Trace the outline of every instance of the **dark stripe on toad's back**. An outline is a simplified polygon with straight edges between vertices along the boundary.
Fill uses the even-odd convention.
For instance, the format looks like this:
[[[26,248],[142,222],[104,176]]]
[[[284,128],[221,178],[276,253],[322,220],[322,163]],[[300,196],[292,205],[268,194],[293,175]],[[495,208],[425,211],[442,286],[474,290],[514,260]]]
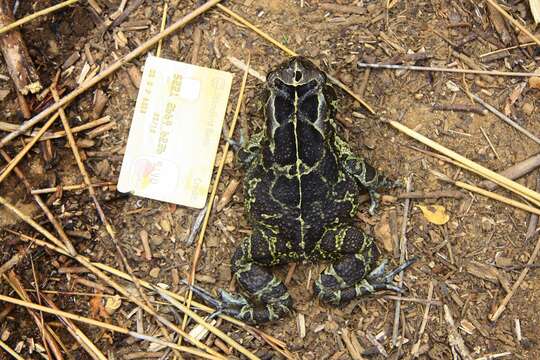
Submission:
[[[297,124],[297,130],[299,141],[299,156],[301,161],[310,167],[315,165],[320,160],[323,155],[324,149],[324,139],[321,133],[311,124],[300,120]]]
[[[310,95],[301,101],[299,105],[299,111],[302,115],[300,120],[308,122],[312,122],[316,121],[318,117],[319,107],[319,100],[316,94]]]
[[[297,147],[295,134],[294,133],[294,125],[291,123],[287,123],[282,125],[275,130],[275,140],[274,157],[274,162],[280,165],[291,165],[296,163],[296,147]]]
[[[277,95],[274,100],[274,112],[276,121],[281,125],[290,120],[294,112],[295,107],[294,106],[294,102],[287,98]]]

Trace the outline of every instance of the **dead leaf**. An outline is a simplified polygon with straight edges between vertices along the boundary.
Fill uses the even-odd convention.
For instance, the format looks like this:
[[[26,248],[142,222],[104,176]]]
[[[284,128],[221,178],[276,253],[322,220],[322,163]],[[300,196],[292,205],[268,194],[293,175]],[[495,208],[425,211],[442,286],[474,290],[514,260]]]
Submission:
[[[446,212],[445,207],[440,205],[417,205],[421,210],[425,218],[430,222],[439,225],[443,225],[449,221],[450,217]]]
[[[89,302],[90,306],[90,310],[91,318],[99,318],[97,317],[105,318],[109,317],[109,315],[106,310],[103,304],[102,300],[102,296],[101,294],[97,294],[91,298]]]
[[[120,296],[116,295],[112,297],[109,297],[106,301],[105,307],[105,311],[110,315],[111,315],[118,309],[119,309],[122,303]]]
[[[530,88],[536,89],[540,89],[540,76],[538,77],[530,77],[528,81],[528,84]],[[536,73],[540,74],[540,69],[536,69],[535,73]]]
[[[388,252],[393,252],[394,247],[388,213],[384,213],[379,221],[374,228],[374,232],[376,239],[382,242],[383,248]]]
[[[504,110],[505,115],[510,116],[512,112],[512,107],[517,100],[518,100],[522,93],[527,83],[523,82],[522,82],[515,87],[510,95],[507,100]]]

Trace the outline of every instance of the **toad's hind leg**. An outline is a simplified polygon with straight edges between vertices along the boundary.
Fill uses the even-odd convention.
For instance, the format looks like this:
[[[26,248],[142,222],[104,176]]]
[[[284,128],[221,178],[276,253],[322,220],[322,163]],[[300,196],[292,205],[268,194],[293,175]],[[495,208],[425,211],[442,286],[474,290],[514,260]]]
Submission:
[[[375,268],[379,252],[374,243],[374,239],[352,225],[344,224],[325,231],[317,249],[321,258],[335,261],[326,268],[315,283],[314,288],[315,293],[322,301],[335,306],[341,306],[355,298],[380,290],[388,290],[401,291],[396,286],[389,282],[387,278],[380,275],[381,267]]]
[[[237,318],[249,323],[261,323],[276,320],[290,313],[292,309],[292,300],[286,287],[280,279],[273,275],[268,267],[279,264],[281,260],[272,250],[272,244],[276,238],[267,238],[262,231],[255,230],[251,236],[243,241],[242,245],[238,247],[232,259],[231,269],[246,297],[235,295],[237,308],[224,309],[224,311]]]

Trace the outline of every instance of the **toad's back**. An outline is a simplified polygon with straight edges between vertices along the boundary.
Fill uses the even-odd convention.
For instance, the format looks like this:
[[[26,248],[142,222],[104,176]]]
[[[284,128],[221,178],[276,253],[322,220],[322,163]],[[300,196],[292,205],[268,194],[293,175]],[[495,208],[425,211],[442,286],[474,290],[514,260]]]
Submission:
[[[291,67],[272,73],[267,81],[270,85],[266,101],[265,112],[267,129],[260,144],[259,150],[245,177],[246,198],[249,202],[248,211],[252,225],[270,228],[278,240],[276,246],[288,248],[288,253],[309,254],[320,238],[327,225],[350,219],[356,208],[359,189],[355,180],[342,169],[336,150],[334,128],[330,122],[332,91],[326,84],[322,73],[306,64],[298,62],[295,69]]]

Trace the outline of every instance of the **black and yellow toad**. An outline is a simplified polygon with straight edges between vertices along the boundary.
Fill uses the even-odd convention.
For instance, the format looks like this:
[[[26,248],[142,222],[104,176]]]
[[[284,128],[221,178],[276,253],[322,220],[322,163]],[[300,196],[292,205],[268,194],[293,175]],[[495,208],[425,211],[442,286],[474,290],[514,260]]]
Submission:
[[[195,289],[206,301],[219,308],[225,313],[250,323],[261,323],[278,319],[292,310],[292,300],[283,282],[272,274],[269,267],[293,261],[321,259],[332,262],[314,284],[315,292],[322,301],[337,306],[344,304],[354,298],[380,290],[402,291],[390,281],[396,273],[410,264],[406,264],[388,274],[384,275],[384,262],[378,267],[375,261],[379,253],[372,238],[355,226],[353,221],[359,206],[359,194],[369,192],[371,199],[370,213],[376,209],[378,196],[375,190],[395,184],[353,153],[347,145],[336,133],[334,118],[335,93],[323,73],[312,62],[300,57],[294,57],[267,75],[264,111],[267,128],[254,136],[238,154],[247,169],[244,185],[246,211],[254,232],[237,248],[232,260],[232,271],[246,296],[232,295],[222,291],[220,301],[199,289]]]

